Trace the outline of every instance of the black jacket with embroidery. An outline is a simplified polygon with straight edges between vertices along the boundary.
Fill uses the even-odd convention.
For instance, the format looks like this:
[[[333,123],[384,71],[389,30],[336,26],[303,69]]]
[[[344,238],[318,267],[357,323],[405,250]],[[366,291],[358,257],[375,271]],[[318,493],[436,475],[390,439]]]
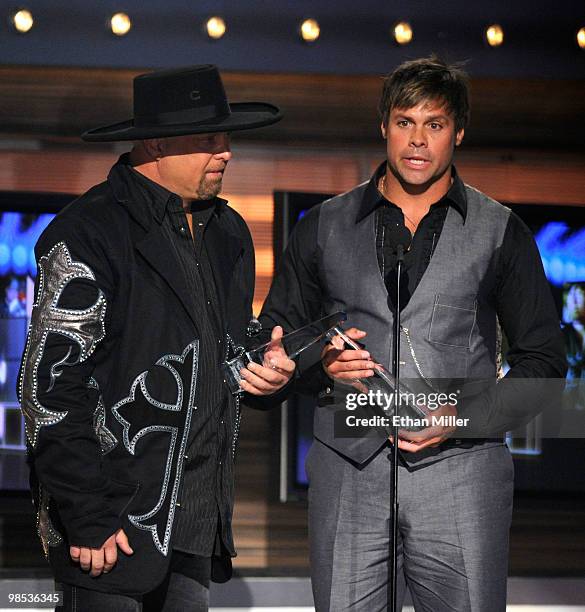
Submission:
[[[197,377],[198,331],[179,263],[164,241],[160,225],[143,202],[133,200],[122,181],[116,180],[117,166],[113,167],[107,181],[91,189],[61,212],[46,229],[35,247],[38,271],[30,331],[19,379],[19,396],[25,417],[35,498],[39,507],[39,531],[57,580],[101,591],[137,594],[149,591],[162,580],[169,563],[174,515],[183,477],[183,457],[192,420],[198,417],[193,409]],[[250,233],[243,219],[224,203],[210,222],[206,242],[218,292],[224,329],[237,345],[243,344],[252,312],[254,284],[254,253]],[[98,547],[121,526],[127,534],[135,554],[128,557],[119,551],[117,566],[111,572],[94,580],[69,559],[69,545]]]

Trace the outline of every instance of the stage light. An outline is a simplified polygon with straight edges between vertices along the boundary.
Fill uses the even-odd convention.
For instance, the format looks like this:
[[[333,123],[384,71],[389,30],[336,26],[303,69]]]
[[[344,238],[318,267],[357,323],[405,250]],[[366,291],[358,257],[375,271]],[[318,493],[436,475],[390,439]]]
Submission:
[[[404,45],[408,44],[412,41],[413,35],[413,30],[408,22],[400,22],[394,25],[393,31],[393,35],[396,43],[400,45]]]
[[[205,25],[206,31],[208,36],[213,39],[217,40],[223,37],[225,33],[227,28],[224,19],[218,16],[211,16],[207,21]]]
[[[503,44],[504,40],[504,34],[503,30],[501,26],[497,24],[491,24],[485,31],[485,37],[488,44],[493,47],[497,47]]]
[[[577,42],[579,46],[581,49],[585,49],[585,27],[583,27],[578,31],[577,36]]]
[[[314,19],[306,19],[301,23],[300,30],[300,35],[302,39],[306,42],[310,43],[314,42],[319,38],[320,34],[320,27],[318,22]]]
[[[26,33],[30,31],[34,24],[34,20],[32,14],[29,10],[25,9],[20,9],[11,15],[11,22],[15,30],[20,33]]]
[[[120,12],[111,16],[110,23],[111,32],[117,36],[124,36],[131,30],[132,24],[130,17],[126,13]]]

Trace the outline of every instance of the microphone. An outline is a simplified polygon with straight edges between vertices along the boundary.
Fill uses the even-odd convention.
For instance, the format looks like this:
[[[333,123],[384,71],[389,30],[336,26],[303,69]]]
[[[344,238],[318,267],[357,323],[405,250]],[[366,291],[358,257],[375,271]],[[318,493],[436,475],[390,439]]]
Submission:
[[[403,225],[397,225],[391,226],[387,231],[385,242],[385,247],[397,256],[397,261],[403,261],[405,252],[407,251],[411,244],[412,240],[412,236],[409,230]]]

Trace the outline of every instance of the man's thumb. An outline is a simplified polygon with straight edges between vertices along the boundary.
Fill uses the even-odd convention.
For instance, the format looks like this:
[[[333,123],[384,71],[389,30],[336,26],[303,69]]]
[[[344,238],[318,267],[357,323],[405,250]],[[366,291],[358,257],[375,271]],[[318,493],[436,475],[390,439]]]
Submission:
[[[116,534],[116,543],[123,552],[128,555],[132,555],[134,551],[130,546],[128,539],[122,528]]]
[[[276,326],[272,329],[271,336],[271,341],[276,341],[280,340],[283,336],[283,328],[280,326]]]

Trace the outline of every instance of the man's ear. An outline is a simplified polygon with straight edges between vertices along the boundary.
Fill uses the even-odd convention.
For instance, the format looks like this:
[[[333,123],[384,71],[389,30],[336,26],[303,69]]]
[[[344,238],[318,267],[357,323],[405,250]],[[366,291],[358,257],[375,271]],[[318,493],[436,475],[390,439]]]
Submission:
[[[386,139],[387,137],[387,126],[384,121],[381,124],[380,129],[381,127],[381,132],[383,139]]]
[[[462,128],[456,133],[456,137],[455,146],[459,146],[461,143],[463,139],[464,135],[464,128]]]

